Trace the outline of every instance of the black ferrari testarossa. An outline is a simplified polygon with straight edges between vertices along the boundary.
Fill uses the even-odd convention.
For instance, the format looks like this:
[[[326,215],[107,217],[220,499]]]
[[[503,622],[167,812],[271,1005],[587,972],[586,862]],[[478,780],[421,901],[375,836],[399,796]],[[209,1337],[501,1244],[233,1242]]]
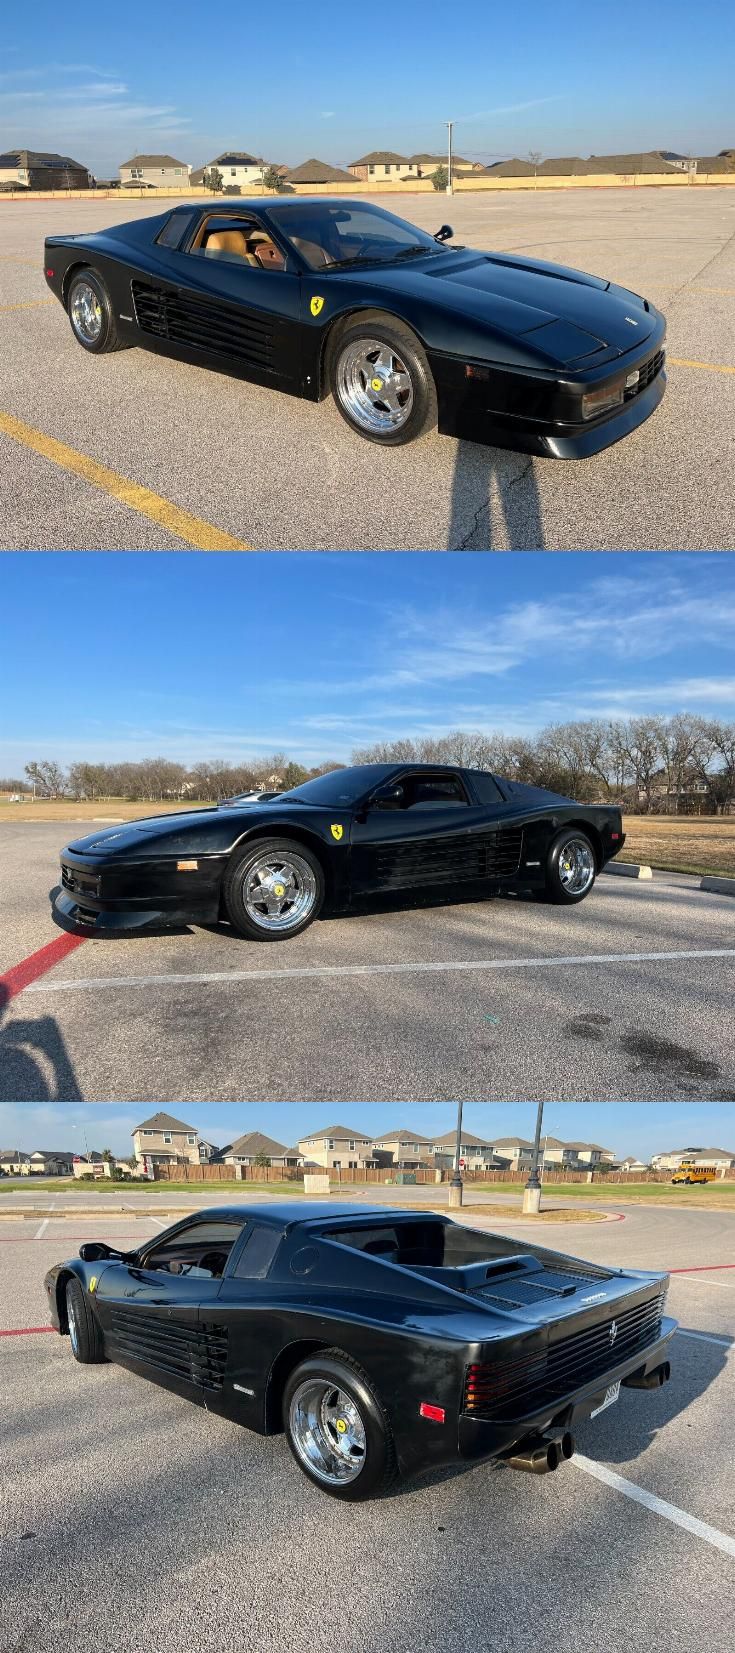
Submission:
[[[292,1200],[282,1204],[205,1208],[124,1254],[99,1241],[81,1245],[79,1257],[54,1266],[44,1278],[51,1320],[82,1364],[111,1360],[263,1435],[284,1431],[296,1461],[317,1487],[351,1502],[379,1494],[396,1477],[451,1464],[495,1459],[538,1475],[553,1470],[575,1451],[572,1428],[617,1401],[621,1386],[657,1390],[669,1377],[668,1350],[677,1322],[664,1316],[668,1276],[660,1272],[605,1268],[501,1235],[476,1232],[436,1213]]]
[[[340,413],[360,436],[388,445],[404,443],[437,425],[439,432],[553,458],[581,458],[597,453],[638,427],[653,411],[664,393],[664,318],[648,300],[600,278],[517,254],[491,253],[448,244],[453,231],[445,224],[434,237],[369,201],[293,197],[190,204],[87,235],[51,236],[45,242],[45,279],[67,310],[77,341],[92,353],[139,344],[189,361],[218,367],[315,401],[332,391]]]
[[[360,901],[393,893],[430,891],[447,901],[485,896],[497,889],[527,890],[560,904],[578,903],[588,895],[600,870],[624,846],[621,813],[617,805],[581,805],[545,789],[450,766],[369,764],[334,770],[283,794],[159,816],[105,828],[68,845],[61,854],[61,886],[54,897],[54,911],[66,923],[88,932],[124,932],[227,919],[244,936],[266,942],[294,936],[314,920],[325,903],[331,911],[359,909]]]

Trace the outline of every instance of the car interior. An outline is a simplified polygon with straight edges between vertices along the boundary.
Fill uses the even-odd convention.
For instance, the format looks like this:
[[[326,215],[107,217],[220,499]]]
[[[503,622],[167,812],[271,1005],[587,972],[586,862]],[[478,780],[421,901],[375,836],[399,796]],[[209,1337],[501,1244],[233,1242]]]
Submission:
[[[458,777],[439,775],[434,776],[423,774],[405,776],[390,789],[394,795],[379,799],[379,808],[412,809],[423,807],[436,807],[440,805],[467,805],[468,801],[461,782]]]
[[[222,1278],[232,1248],[239,1239],[244,1225],[217,1223],[203,1223],[186,1228],[178,1235],[146,1253],[142,1266],[148,1271],[159,1271],[174,1275],[202,1278]]]
[[[281,271],[286,268],[286,258],[281,250],[260,226],[246,219],[224,219],[221,214],[206,218],[197,231],[189,249],[191,253],[239,264],[245,264],[254,269]]]

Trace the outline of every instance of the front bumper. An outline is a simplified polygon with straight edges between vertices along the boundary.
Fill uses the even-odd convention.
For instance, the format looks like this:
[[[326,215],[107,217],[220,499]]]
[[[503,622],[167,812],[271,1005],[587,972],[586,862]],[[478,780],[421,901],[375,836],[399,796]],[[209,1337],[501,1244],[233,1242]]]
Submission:
[[[180,870],[172,856],[132,863],[123,858],[102,858],[64,850],[61,859],[61,884],[55,893],[52,904],[53,916],[62,927],[84,934],[119,934],[181,927],[193,923],[213,923],[219,918],[223,858],[219,856],[198,857],[194,870]]]
[[[199,907],[161,908],[152,907],[116,910],[89,906],[61,888],[52,901],[52,914],[63,928],[88,935],[101,934],[111,935],[178,928],[193,923],[215,922],[219,912],[208,903]]]
[[[475,1462],[492,1458],[508,1450],[526,1436],[539,1434],[552,1427],[571,1429],[589,1417],[590,1413],[600,1402],[609,1386],[636,1373],[648,1374],[667,1358],[669,1343],[677,1328],[677,1322],[670,1318],[663,1318],[661,1336],[653,1343],[631,1355],[621,1364],[612,1367],[602,1376],[598,1375],[565,1397],[555,1400],[521,1417],[494,1421],[472,1417],[466,1413],[461,1413],[458,1431],[458,1450],[460,1458]]]

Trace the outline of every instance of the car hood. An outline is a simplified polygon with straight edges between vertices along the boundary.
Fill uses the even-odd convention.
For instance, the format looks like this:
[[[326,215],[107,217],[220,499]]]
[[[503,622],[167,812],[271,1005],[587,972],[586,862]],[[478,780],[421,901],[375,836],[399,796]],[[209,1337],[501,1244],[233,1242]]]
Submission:
[[[217,814],[216,805],[211,808],[194,811],[182,811],[160,816],[146,817],[136,821],[112,826],[69,843],[67,847],[69,851],[83,854],[121,851],[129,849],[140,843],[142,839],[177,836],[210,823]]]
[[[563,365],[601,355],[605,350],[620,354],[644,343],[657,326],[657,313],[641,296],[599,278],[552,263],[460,248],[458,252],[386,267],[370,273],[370,285],[409,290],[416,298],[443,304],[518,338],[533,334],[532,347],[552,363]],[[365,271],[353,273],[364,281]]]

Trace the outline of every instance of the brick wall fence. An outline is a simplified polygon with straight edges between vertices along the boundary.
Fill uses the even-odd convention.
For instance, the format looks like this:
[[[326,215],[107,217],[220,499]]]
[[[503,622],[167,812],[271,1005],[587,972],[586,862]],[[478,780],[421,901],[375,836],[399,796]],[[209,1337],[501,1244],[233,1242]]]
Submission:
[[[183,1164],[173,1166],[155,1165],[155,1180],[194,1183],[235,1181],[235,1167],[227,1165],[212,1165],[196,1166]],[[303,1182],[304,1170],[295,1168],[241,1166],[242,1182],[266,1183]],[[390,1167],[376,1169],[329,1171],[330,1179],[336,1186],[383,1184],[394,1175]],[[593,1172],[593,1183],[608,1185],[643,1182],[650,1183],[669,1183],[673,1174],[671,1170],[645,1173]],[[465,1170],[462,1174],[464,1183],[524,1185],[527,1179],[526,1171],[479,1171]],[[545,1172],[545,1180],[558,1184],[586,1183],[588,1175],[586,1171],[557,1171],[553,1169]],[[417,1184],[436,1184],[435,1170],[418,1169],[414,1174]],[[443,1168],[440,1179],[447,1183],[453,1174],[451,1169]],[[726,1173],[726,1180],[735,1181],[735,1169]]]

